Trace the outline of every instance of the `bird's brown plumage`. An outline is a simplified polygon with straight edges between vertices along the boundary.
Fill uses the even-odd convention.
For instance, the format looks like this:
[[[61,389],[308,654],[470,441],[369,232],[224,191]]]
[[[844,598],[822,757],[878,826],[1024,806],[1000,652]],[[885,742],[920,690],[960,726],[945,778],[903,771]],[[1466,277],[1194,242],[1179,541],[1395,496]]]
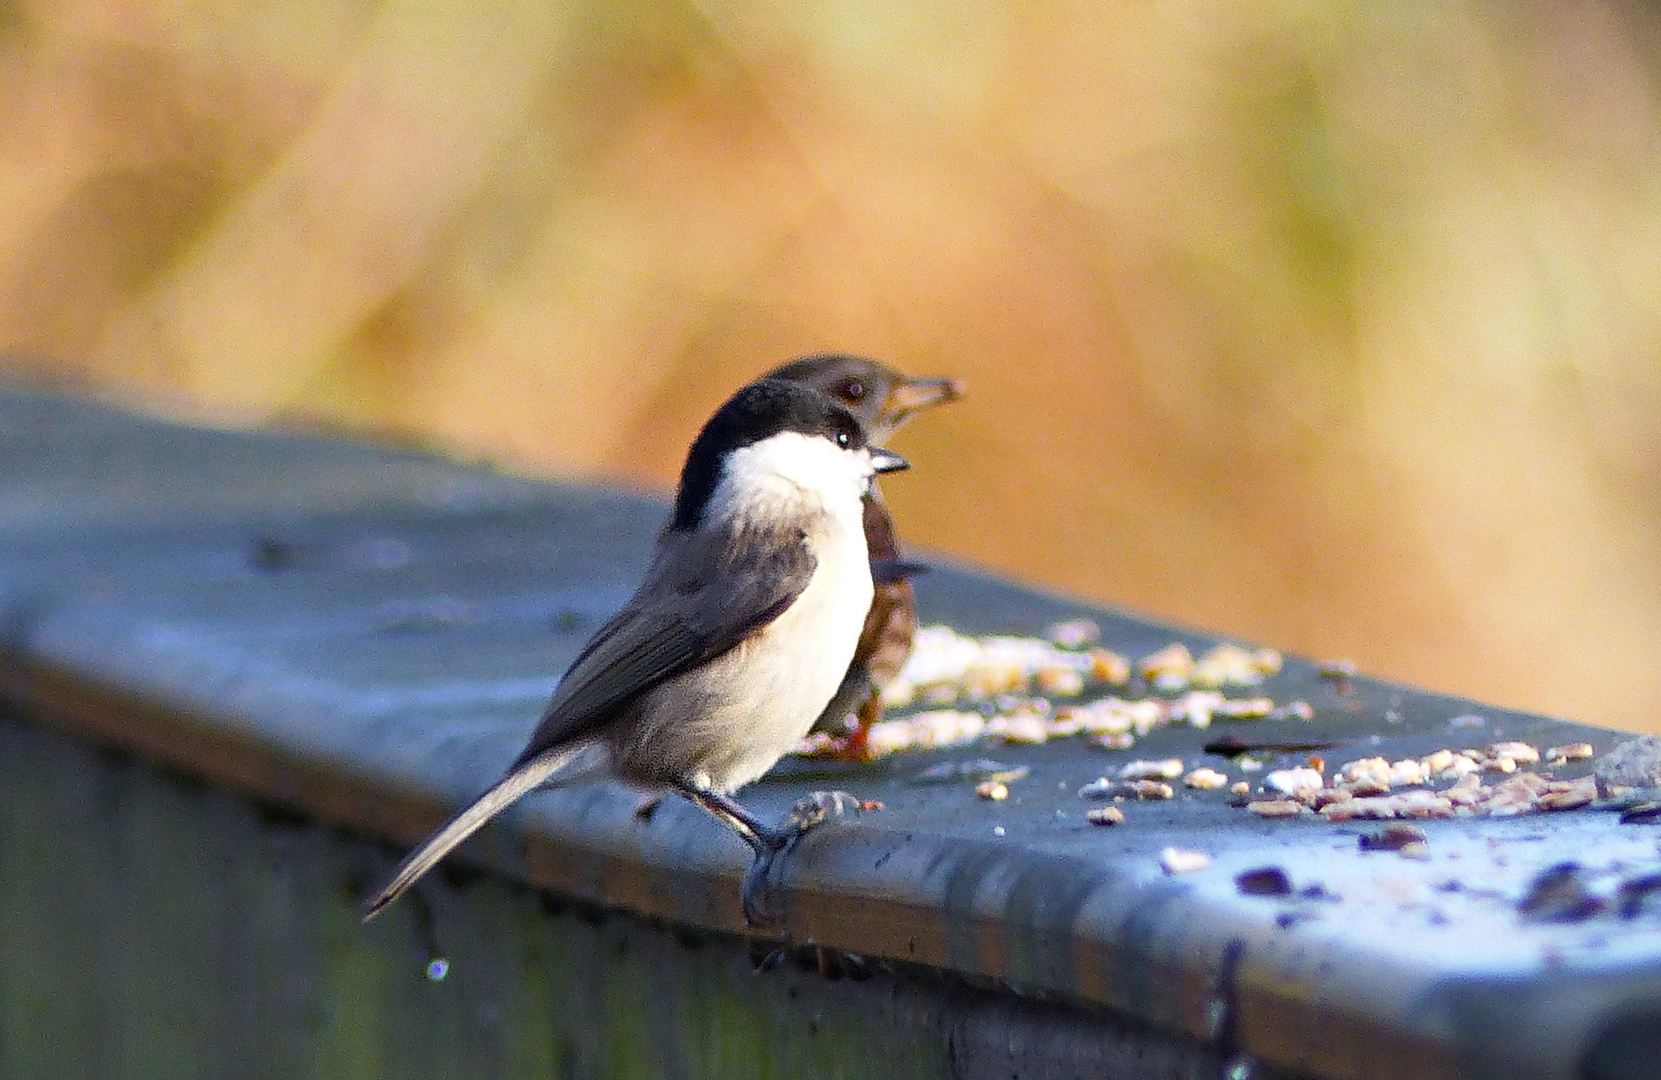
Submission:
[[[866,740],[870,725],[882,718],[882,690],[897,676],[909,656],[918,621],[914,590],[903,574],[875,583],[874,597],[850,667],[838,691],[816,721],[813,730],[840,739],[839,756],[862,760],[868,753]],[[872,445],[885,445],[889,437],[919,411],[962,397],[963,385],[955,379],[935,377],[911,378],[867,358],[829,354],[798,359],[775,370],[766,377],[802,383],[824,392],[840,402],[861,422]],[[866,541],[873,564],[898,564],[902,557],[893,522],[879,492],[874,487],[863,504]]]

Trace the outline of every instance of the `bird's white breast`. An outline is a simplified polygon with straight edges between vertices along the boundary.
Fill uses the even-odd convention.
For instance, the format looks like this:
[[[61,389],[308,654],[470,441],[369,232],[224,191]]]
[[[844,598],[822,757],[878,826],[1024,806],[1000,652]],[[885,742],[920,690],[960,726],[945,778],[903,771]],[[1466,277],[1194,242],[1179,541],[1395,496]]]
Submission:
[[[787,433],[735,452],[710,507],[715,515],[753,520],[799,522],[817,565],[804,591],[775,620],[728,653],[657,688],[644,703],[642,731],[653,732],[649,742],[658,765],[716,790],[730,791],[760,776],[805,736],[848,670],[873,594],[860,500],[870,474],[865,456],[841,450],[827,440]]]

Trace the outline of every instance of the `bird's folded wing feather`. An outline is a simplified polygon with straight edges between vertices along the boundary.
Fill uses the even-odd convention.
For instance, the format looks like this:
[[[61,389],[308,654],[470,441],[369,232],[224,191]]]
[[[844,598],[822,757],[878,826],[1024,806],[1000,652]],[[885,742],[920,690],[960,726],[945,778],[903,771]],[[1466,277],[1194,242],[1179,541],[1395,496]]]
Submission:
[[[869,563],[873,584],[878,586],[896,584],[926,573],[930,570],[927,565],[919,562],[899,559],[874,559]]]
[[[644,692],[693,667],[721,655],[775,619],[806,589],[817,563],[800,528],[784,532],[752,529],[669,532],[660,542],[659,557],[634,597],[594,636],[560,682],[517,766],[607,720]]]

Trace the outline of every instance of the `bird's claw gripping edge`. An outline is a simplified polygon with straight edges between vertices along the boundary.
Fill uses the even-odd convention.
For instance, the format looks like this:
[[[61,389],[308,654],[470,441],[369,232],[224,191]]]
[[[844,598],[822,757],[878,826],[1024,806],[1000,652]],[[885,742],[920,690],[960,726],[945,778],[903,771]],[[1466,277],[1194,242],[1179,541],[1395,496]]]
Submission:
[[[769,878],[776,856],[791,847],[801,836],[832,816],[882,809],[882,804],[874,800],[866,800],[845,791],[817,791],[806,796],[793,805],[777,828],[758,834],[755,844],[755,858],[744,877],[741,889],[741,902],[746,925],[758,929],[773,921],[767,909]]]

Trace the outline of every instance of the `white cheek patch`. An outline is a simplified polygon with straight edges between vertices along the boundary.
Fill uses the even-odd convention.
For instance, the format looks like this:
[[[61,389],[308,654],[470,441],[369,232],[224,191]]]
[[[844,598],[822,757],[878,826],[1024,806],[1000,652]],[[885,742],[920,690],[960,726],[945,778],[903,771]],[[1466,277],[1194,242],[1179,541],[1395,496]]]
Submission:
[[[783,432],[735,451],[728,456],[721,486],[729,499],[747,492],[766,490],[782,480],[815,494],[828,503],[863,495],[873,472],[868,452],[844,450],[827,438],[794,432]]]

